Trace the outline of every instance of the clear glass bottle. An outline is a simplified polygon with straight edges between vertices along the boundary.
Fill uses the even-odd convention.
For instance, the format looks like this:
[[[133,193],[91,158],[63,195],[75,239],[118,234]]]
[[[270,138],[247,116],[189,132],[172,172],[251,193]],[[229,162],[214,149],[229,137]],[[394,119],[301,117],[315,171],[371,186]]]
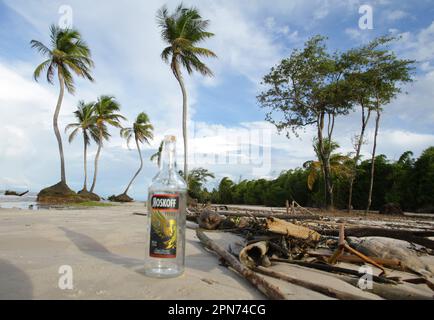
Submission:
[[[184,271],[185,261],[185,240],[186,218],[187,184],[177,171],[176,164],[176,139],[173,135],[165,137],[161,157],[159,172],[153,181],[149,189],[148,200],[148,223],[146,239],[146,250],[145,273],[150,276],[161,278],[170,278],[182,275]]]

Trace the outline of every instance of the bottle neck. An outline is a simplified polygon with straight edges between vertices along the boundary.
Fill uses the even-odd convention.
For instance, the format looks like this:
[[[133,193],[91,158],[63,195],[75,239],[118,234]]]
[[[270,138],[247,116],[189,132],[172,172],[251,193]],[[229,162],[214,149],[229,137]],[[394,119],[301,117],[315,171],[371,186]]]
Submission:
[[[164,142],[162,151],[161,156],[160,167],[160,171],[171,171],[176,170],[176,142],[172,140],[165,140]]]

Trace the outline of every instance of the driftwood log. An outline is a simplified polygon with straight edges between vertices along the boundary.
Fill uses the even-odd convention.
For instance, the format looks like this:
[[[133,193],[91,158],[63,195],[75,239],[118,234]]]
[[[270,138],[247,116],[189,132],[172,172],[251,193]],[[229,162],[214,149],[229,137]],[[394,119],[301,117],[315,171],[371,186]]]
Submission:
[[[228,251],[217,244],[208,237],[205,234],[202,230],[198,229],[197,228],[196,233],[199,239],[204,246],[210,249],[219,255],[230,266],[234,269],[269,299],[278,300],[283,300],[287,298],[278,287],[271,284],[264,278],[258,275],[243,265],[230,253]]]
[[[319,233],[313,230],[303,226],[298,225],[279,219],[271,217],[266,220],[266,227],[268,231],[274,233],[299,239],[306,240],[319,241],[321,237]]]
[[[404,270],[404,269],[401,262],[397,259],[388,259],[369,256],[369,258],[377,263],[389,268],[400,270]],[[342,255],[337,258],[337,261],[344,262],[362,264],[366,263],[365,262],[364,260],[356,256],[352,255]],[[324,259],[328,260],[331,256],[332,255],[327,255],[320,253],[312,252],[308,252],[307,254],[312,257],[324,258]]]
[[[15,192],[17,191],[6,190],[5,193],[6,196],[16,196],[21,197],[27,194],[28,192],[29,194],[29,190],[26,191],[22,193]]]
[[[218,214],[223,215],[229,217],[244,217],[267,218],[276,218],[284,220],[320,220],[324,218],[318,215],[290,215],[278,213],[266,212],[245,212],[239,211],[241,212],[235,211],[217,211]]]
[[[366,290],[369,292],[388,300],[431,300],[434,298],[407,290],[396,285],[392,285],[380,283],[374,283],[372,289]],[[360,286],[359,285],[359,279],[354,278],[349,276],[339,275],[338,278],[356,287]]]
[[[349,228],[345,229],[345,236],[348,237],[383,237],[390,238],[407,241],[413,243],[418,244],[430,249],[434,249],[434,241],[424,237],[434,236],[434,232],[428,231],[411,231],[399,230],[376,228],[364,227],[362,228]],[[317,231],[321,234],[327,236],[339,236],[339,230],[324,230],[320,228],[311,228]]]
[[[314,269],[332,273],[353,275],[359,277],[362,275],[357,271],[352,269],[344,268],[327,264],[311,262],[300,261],[283,259],[279,258],[272,258],[271,261],[274,262],[286,263]],[[372,278],[374,282],[389,284],[397,284],[397,282],[389,279],[385,277],[380,277],[373,274]]]
[[[331,288],[330,287],[303,280],[293,277],[289,275],[274,271],[264,267],[258,266],[254,270],[262,274],[282,280],[293,284],[299,286],[309,289],[313,291],[321,293],[330,297],[342,300],[367,300],[367,298],[365,297],[350,293]]]

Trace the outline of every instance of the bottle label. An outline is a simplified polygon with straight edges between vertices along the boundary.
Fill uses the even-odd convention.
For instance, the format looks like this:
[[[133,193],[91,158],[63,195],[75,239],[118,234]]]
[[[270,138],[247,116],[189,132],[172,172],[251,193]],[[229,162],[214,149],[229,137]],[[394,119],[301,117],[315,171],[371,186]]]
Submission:
[[[179,203],[180,199],[178,194],[154,194],[151,199],[151,224],[150,247],[150,256],[156,258],[176,258],[177,250],[177,216],[179,213]]]

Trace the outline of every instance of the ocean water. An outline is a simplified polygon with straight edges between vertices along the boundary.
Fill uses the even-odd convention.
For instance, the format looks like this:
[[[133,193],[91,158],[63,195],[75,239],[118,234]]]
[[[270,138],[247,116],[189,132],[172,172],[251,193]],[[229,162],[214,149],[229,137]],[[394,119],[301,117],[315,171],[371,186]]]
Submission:
[[[0,191],[0,208],[10,209],[14,208],[23,209],[28,209],[35,210],[39,209],[39,207],[36,201],[37,197],[37,194],[33,192],[29,192],[29,193],[21,197],[15,196],[6,196],[4,195],[4,191]]]

